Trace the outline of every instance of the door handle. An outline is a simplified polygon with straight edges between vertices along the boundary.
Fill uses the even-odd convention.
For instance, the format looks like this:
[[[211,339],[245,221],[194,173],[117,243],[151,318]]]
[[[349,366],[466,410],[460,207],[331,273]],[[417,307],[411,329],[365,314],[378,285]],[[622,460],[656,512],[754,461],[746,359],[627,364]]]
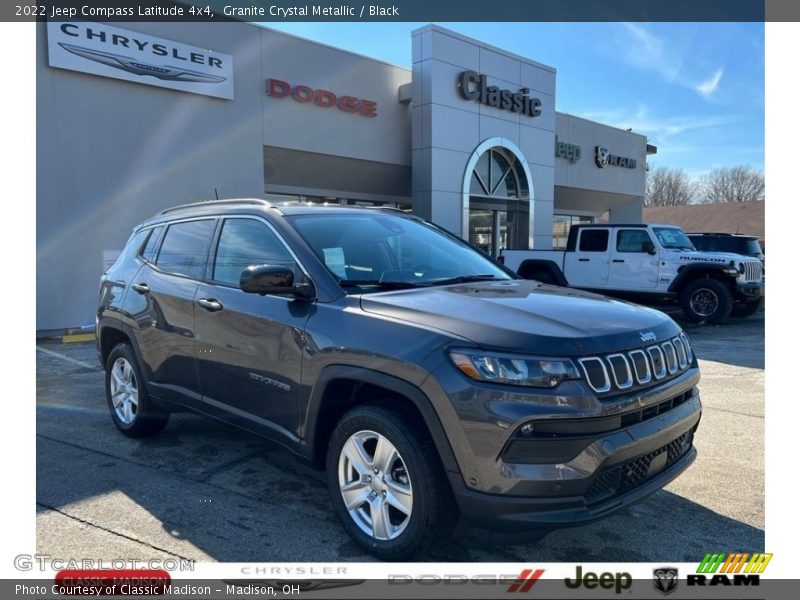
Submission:
[[[588,262],[591,260],[587,258],[579,258],[578,261],[581,262]]]
[[[623,263],[625,262],[624,259],[613,259],[612,262],[617,263]]]
[[[223,310],[223,305],[218,301],[212,298],[201,298],[196,301],[198,305],[211,312],[215,312]]]
[[[149,286],[145,283],[139,283],[135,284],[131,284],[133,285],[131,286],[134,290],[140,294],[147,294],[151,291],[150,290]]]

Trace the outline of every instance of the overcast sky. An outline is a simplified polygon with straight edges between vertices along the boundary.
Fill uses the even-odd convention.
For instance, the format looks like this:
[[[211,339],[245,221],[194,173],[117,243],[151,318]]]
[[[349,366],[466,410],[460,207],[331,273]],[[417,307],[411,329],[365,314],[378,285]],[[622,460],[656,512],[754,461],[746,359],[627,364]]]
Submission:
[[[763,170],[764,157],[764,23],[680,23],[674,24],[614,23],[440,23],[445,27],[557,68],[557,110],[643,133],[658,147],[658,154],[649,158],[651,168],[662,166],[682,168],[695,178],[715,167],[745,164]],[[410,68],[410,32],[424,23],[264,23],[270,27]]]

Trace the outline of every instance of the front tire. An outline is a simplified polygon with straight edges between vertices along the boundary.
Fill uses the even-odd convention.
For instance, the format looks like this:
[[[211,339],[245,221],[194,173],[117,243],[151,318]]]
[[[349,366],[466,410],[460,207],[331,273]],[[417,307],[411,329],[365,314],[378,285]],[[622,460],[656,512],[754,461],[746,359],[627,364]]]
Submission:
[[[122,433],[130,437],[143,437],[160,432],[167,424],[169,413],[159,409],[152,404],[134,352],[128,343],[120,343],[112,349],[106,362],[105,373],[105,382],[107,401],[113,422]]]
[[[337,425],[329,444],[327,458],[327,472],[329,488],[335,511],[345,529],[357,544],[373,555],[384,560],[399,560],[408,559],[421,552],[444,527],[443,505],[448,493],[446,478],[435,447],[422,424],[403,413],[377,404],[358,406],[345,414]]]
[[[688,284],[681,294],[681,303],[685,315],[688,320],[698,323],[718,324],[730,314],[733,307],[733,298],[730,290],[723,282],[710,278],[702,278]]]

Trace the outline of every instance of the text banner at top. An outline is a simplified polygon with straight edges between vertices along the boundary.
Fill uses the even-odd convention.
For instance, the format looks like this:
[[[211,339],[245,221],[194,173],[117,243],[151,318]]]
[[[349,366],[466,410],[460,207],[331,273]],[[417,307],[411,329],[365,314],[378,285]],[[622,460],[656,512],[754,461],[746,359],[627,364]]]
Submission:
[[[326,21],[394,21],[401,22],[466,21],[597,22],[601,21],[690,22],[730,22],[789,21],[800,20],[800,4],[794,0],[598,0],[571,0],[567,2],[531,0],[374,0],[370,2],[336,1],[322,1],[311,2],[276,0],[189,0],[182,1],[160,0],[61,0],[24,3],[16,0],[0,3],[0,20],[14,22],[41,20],[144,21],[215,21],[236,20],[257,22]]]

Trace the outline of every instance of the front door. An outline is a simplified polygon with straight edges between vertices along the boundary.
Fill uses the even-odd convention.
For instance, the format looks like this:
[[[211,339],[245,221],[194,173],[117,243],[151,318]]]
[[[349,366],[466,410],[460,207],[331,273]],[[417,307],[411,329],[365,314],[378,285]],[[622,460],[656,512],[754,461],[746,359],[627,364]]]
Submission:
[[[611,250],[611,258],[609,287],[620,289],[638,289],[645,290],[657,288],[658,282],[658,255],[647,253],[647,246],[653,243],[646,228],[620,228],[615,230],[614,238],[614,244]]]
[[[295,439],[299,420],[299,387],[301,379],[302,353],[305,325],[314,305],[287,297],[245,293],[239,287],[240,274],[247,266],[267,264],[289,266],[295,269],[296,277],[303,277],[302,272],[283,242],[265,221],[254,217],[236,217],[224,219],[215,241],[206,281],[201,284],[196,296],[195,319],[195,335],[204,409],[210,413],[239,421],[244,426],[256,424]]]

